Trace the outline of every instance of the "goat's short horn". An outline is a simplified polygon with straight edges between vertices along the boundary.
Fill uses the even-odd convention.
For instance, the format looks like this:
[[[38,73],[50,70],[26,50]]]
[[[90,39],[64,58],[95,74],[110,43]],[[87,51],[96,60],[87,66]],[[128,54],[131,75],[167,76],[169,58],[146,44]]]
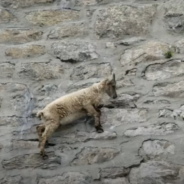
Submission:
[[[113,75],[113,80],[115,80],[115,73],[113,73],[113,74],[112,77]]]

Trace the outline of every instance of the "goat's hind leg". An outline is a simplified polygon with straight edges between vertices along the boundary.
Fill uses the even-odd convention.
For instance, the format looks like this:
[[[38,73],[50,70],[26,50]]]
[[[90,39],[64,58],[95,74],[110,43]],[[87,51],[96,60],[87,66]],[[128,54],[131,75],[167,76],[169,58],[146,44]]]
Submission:
[[[43,125],[38,125],[36,128],[38,136],[39,142],[38,147],[40,147],[41,141],[42,139],[42,135],[45,130],[45,125],[41,124]]]
[[[44,159],[48,157],[46,153],[45,152],[45,148],[44,150],[47,141],[48,139],[52,134],[59,126],[59,125],[60,124],[53,121],[49,121],[51,122],[46,124],[48,125],[45,125],[45,130],[43,134],[42,135],[40,146],[40,156],[41,154]]]
[[[45,125],[43,124],[41,125],[39,125],[36,127],[38,136],[39,138],[39,142],[38,146],[39,148],[42,140],[42,135],[45,130]],[[47,139],[45,146],[45,148],[48,148],[49,147],[49,143]]]

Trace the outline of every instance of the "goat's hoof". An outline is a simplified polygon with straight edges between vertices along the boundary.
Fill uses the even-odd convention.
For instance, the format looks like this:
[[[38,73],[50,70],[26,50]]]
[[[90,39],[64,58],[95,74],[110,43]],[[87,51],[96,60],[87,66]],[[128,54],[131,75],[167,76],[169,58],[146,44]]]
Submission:
[[[45,145],[45,148],[48,148],[49,146],[50,145]]]
[[[43,160],[44,160],[48,159],[48,155],[44,154],[45,155],[42,155]]]
[[[44,160],[48,158],[48,155],[42,152],[40,152],[40,154]]]
[[[45,148],[48,148],[49,147],[49,143],[48,142],[45,144]]]
[[[103,133],[104,131],[102,127],[97,127],[99,128],[96,128],[97,133]]]

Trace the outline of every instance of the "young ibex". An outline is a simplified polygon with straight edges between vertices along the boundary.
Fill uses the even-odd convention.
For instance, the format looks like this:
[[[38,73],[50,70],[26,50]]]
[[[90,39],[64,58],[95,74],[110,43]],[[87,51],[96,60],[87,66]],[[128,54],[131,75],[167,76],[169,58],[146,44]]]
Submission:
[[[98,83],[96,83],[89,87],[69,94],[59,98],[47,105],[44,109],[37,113],[37,117],[39,117],[44,122],[42,124],[36,127],[39,138],[39,141],[40,153],[45,159],[47,156],[44,149],[46,143],[48,139],[52,134],[59,126],[60,124],[63,125],[71,122],[74,120],[79,119],[79,118],[87,115],[92,116],[94,116],[95,122],[95,127],[97,132],[99,133],[103,132],[103,129],[100,123],[100,112],[99,107],[102,103],[103,97],[106,93],[107,95],[113,98],[117,98],[116,87],[115,74],[113,74],[111,78],[109,78],[105,79]]]

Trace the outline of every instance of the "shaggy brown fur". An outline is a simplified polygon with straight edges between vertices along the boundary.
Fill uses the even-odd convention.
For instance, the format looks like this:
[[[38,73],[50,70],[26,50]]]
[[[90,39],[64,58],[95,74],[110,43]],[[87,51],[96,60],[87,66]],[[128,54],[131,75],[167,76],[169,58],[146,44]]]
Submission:
[[[57,99],[49,104],[42,110],[37,113],[37,117],[39,117],[43,122],[41,125],[37,126],[37,131],[39,139],[39,147],[41,147],[40,155],[41,154],[44,158],[46,155],[44,149],[46,142],[53,132],[58,128],[60,124],[62,125],[67,124],[79,118],[87,115],[92,116],[94,116],[95,122],[95,127],[97,132],[99,133],[103,132],[102,125],[101,127],[100,120],[100,111],[98,107],[102,102],[103,96],[107,93],[110,97],[115,98],[117,97],[116,90],[116,85],[115,76],[114,73],[112,79],[105,79],[102,81],[98,83],[96,83],[89,87],[69,94]]]

